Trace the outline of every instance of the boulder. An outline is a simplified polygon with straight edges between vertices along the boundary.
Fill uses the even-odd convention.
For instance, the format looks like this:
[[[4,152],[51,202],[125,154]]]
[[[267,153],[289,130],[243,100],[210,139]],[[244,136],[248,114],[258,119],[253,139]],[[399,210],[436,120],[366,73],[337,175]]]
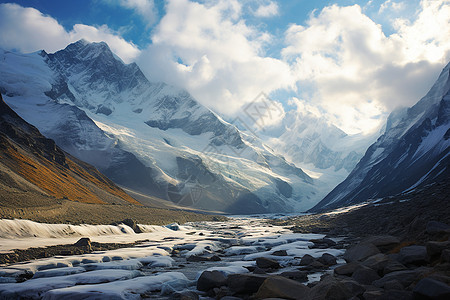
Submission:
[[[275,250],[272,254],[272,255],[277,256],[286,256],[288,255],[286,250],[277,250],[276,252]]]
[[[259,268],[266,269],[276,269],[280,268],[280,267],[279,263],[275,260],[269,258],[263,257],[258,257],[256,260],[256,264]]]
[[[390,258],[387,263],[383,270],[383,274],[386,275],[386,274],[394,272],[399,271],[407,270],[406,266],[405,266],[396,260],[391,258]]]
[[[73,245],[76,247],[84,248],[88,250],[88,251],[92,251],[92,247],[91,242],[89,238],[81,238]]]
[[[370,268],[374,270],[380,274],[382,274],[384,269],[388,264],[389,262],[389,258],[388,256],[381,253],[379,253],[368,258],[362,262],[362,266],[363,265]]]
[[[315,258],[308,254],[305,254],[300,261],[300,265],[302,266],[306,266],[309,265],[315,261]]]
[[[401,283],[404,287],[407,287],[413,283],[420,276],[424,273],[428,272],[430,270],[427,268],[417,268],[419,269],[410,270],[398,271],[387,274],[383,277],[382,278],[377,280],[372,283],[375,287],[380,287],[380,288],[384,286],[386,282],[394,280],[396,280]]]
[[[366,290],[366,288],[362,285],[353,280],[349,279],[341,279],[340,282],[345,285],[346,288],[350,291],[352,295],[357,296],[362,295]]]
[[[348,262],[361,261],[380,252],[377,247],[370,243],[360,243],[348,249],[347,250],[344,255],[344,259]]]
[[[426,246],[427,254],[431,257],[438,257],[441,255],[442,251],[446,249],[450,249],[450,241],[439,242],[435,241],[431,241],[426,244]]]
[[[384,291],[384,292],[381,299],[386,300],[400,300],[398,299],[405,300],[413,300],[414,298],[414,296],[412,292],[411,291],[401,290],[386,290],[388,291]]]
[[[368,300],[378,300],[382,299],[384,300],[383,295],[384,297],[384,292],[381,290],[370,290],[363,293],[363,299]]]
[[[404,288],[404,287],[398,280],[394,279],[395,280],[388,281],[384,283],[383,288],[386,290],[403,290]]]
[[[193,255],[186,258],[186,260],[190,262],[194,262],[209,261],[221,261],[221,259],[219,256],[215,255]]]
[[[423,278],[418,282],[413,291],[414,295],[418,297],[423,297],[427,299],[450,299],[450,286],[442,282],[429,278]]]
[[[340,275],[351,276],[356,270],[360,265],[360,264],[355,262],[351,262],[337,267],[334,269],[334,273]]]
[[[204,271],[199,278],[197,282],[197,289],[200,291],[208,291],[214,289],[212,288],[220,287],[226,285],[227,281],[227,279],[225,275],[221,272],[217,271]]]
[[[198,300],[199,298],[198,294],[192,291],[184,291],[182,292],[177,292],[171,295],[169,299],[172,300]]]
[[[321,257],[316,260],[324,265],[328,266],[335,265],[337,262],[336,257],[328,253],[324,253]]]
[[[310,289],[305,285],[287,278],[279,276],[273,276],[266,279],[261,286],[255,296],[256,299],[279,298],[288,299],[307,299]]]
[[[344,283],[338,281],[330,276],[325,279],[321,281],[312,288],[309,295],[308,299],[313,300],[319,300],[324,299],[335,300],[342,299],[342,300],[351,298],[354,295]],[[302,299],[301,297],[296,299]]]
[[[446,249],[442,251],[441,256],[441,261],[446,262],[450,262],[450,249]]]
[[[308,280],[307,272],[301,271],[285,271],[287,272],[283,272],[279,275],[293,280],[303,282]]]
[[[369,285],[374,281],[380,279],[380,277],[376,271],[368,267],[364,266],[360,266],[360,267],[356,269],[354,273],[352,275],[352,279],[353,279],[360,284]]]
[[[429,234],[435,234],[450,233],[450,226],[444,223],[436,221],[429,221],[427,224],[426,228],[426,232]]]
[[[400,250],[398,259],[400,263],[405,264],[423,264],[427,262],[428,260],[427,250],[425,246],[413,245],[401,248]]]
[[[227,284],[230,290],[234,294],[251,294],[256,293],[262,284],[268,277],[267,275],[249,274],[230,274],[227,279]]]
[[[119,224],[123,224],[128,226],[133,229],[134,232],[137,233],[143,233],[142,229],[140,227],[137,223],[137,221],[130,218],[126,219],[125,219],[120,222],[117,223]]]
[[[363,239],[361,243],[368,243],[373,245],[377,247],[380,251],[385,252],[390,250],[394,247],[400,243],[399,239],[393,236],[389,235],[383,235],[379,236],[371,236],[364,239]]]

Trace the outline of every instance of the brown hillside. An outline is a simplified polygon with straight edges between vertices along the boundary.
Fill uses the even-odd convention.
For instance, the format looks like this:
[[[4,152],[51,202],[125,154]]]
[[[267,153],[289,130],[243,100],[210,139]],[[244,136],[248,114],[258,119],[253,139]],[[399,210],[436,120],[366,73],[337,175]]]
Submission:
[[[88,203],[104,204],[108,202],[117,203],[126,203],[138,205],[142,205],[117,186],[93,167],[68,155],[55,145],[54,141],[46,138],[33,126],[21,119],[3,100],[0,94],[0,164],[4,172],[0,172],[0,183],[8,187],[19,187],[18,178],[12,175],[18,175],[48,195],[56,198]]]

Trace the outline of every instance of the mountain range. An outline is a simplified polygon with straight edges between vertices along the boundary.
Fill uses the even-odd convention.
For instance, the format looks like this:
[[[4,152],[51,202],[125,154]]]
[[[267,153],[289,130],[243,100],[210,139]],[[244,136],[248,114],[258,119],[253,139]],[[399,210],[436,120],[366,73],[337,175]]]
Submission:
[[[277,133],[273,136],[255,135],[251,132],[239,129],[199,103],[187,91],[159,82],[149,80],[135,63],[125,64],[110,49],[105,42],[93,43],[81,40],[55,53],[38,52],[25,54],[0,50],[0,90],[7,104],[23,119],[34,126],[46,137],[53,140],[59,149],[74,160],[92,165],[146,206],[155,205],[155,199],[160,198],[168,207],[179,206],[201,210],[239,214],[304,211],[313,207],[311,211],[326,210],[407,191],[421,185],[448,178],[449,126],[449,69],[448,65],[428,94],[413,107],[394,111],[389,117],[383,134],[375,141],[378,133],[369,136],[349,135],[308,110],[293,110],[287,112]]]
[[[111,52],[106,43],[91,43],[81,40],[51,55],[43,51],[30,54],[20,54],[1,50],[0,91],[6,95],[5,100],[19,115],[32,124],[64,150],[76,157],[93,165],[115,182],[123,187],[141,194],[159,197],[180,205],[199,209],[238,213],[283,212],[305,210],[317,202],[318,188],[313,179],[300,169],[273,151],[257,138],[242,132],[199,103],[185,91],[159,82],[152,82],[147,79],[136,64],[125,64]],[[140,201],[148,205],[144,196]]]

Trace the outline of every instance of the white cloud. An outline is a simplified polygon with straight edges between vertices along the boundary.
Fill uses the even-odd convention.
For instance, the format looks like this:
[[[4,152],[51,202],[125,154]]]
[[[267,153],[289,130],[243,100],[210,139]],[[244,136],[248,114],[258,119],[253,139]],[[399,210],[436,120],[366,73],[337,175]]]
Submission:
[[[50,53],[61,49],[65,47],[70,43],[83,38],[89,41],[93,42],[106,41],[113,51],[126,62],[131,62],[139,53],[139,49],[134,45],[126,41],[110,29],[105,25],[97,27],[80,24],[76,24],[71,31],[66,31],[56,20],[49,16],[45,16],[39,11],[33,8],[25,8],[15,4],[0,4],[0,36],[0,47],[7,49],[16,49],[22,52],[31,52],[43,49]]]
[[[381,4],[381,5],[378,12],[380,14],[386,11],[387,10],[399,11],[403,9],[405,7],[405,3],[403,2],[393,2],[392,0],[388,0]]]
[[[277,3],[273,1],[269,1],[269,3],[265,4],[261,4],[256,10],[254,13],[255,16],[260,17],[270,17],[275,16],[279,14],[279,8]]]
[[[103,0],[103,2],[113,5],[119,5],[128,9],[132,9],[145,20],[148,26],[154,24],[157,18],[157,10],[153,0]]]
[[[257,30],[247,25],[242,18],[242,8],[238,1],[216,1],[205,4],[190,2],[186,0],[168,0],[166,7],[166,14],[156,28],[152,37],[153,43],[144,51],[138,62],[150,79],[163,81],[186,88],[190,93],[202,103],[222,114],[229,116],[237,113],[245,104],[250,102],[262,91],[267,93],[280,88],[288,88],[294,84],[289,65],[283,61],[269,57],[263,56],[263,48],[271,38],[269,34]]]
[[[348,132],[369,131],[377,127],[381,119],[380,116],[400,105],[407,106],[413,105],[425,94],[439,74],[440,70],[450,57],[450,30],[440,30],[450,24],[449,1],[422,1],[421,10],[415,20],[410,23],[404,20],[396,20],[397,33],[388,36],[384,34],[381,27],[364,14],[359,6],[340,7],[336,5],[324,8],[317,16],[312,15],[305,26],[291,25],[286,34],[287,47],[282,51],[284,58],[294,65],[300,88],[311,96],[313,102],[324,108],[338,126]]]

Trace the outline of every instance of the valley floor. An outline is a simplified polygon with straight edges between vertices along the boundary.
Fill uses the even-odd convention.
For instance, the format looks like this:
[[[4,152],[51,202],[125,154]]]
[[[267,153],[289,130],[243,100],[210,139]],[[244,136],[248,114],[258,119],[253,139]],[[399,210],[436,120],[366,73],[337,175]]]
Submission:
[[[23,220],[0,220],[0,251],[21,260],[20,253],[41,253],[41,259],[32,256],[22,258],[31,260],[19,263],[8,262],[0,265],[0,299],[228,299],[263,299],[267,298],[302,299],[450,299],[450,237],[449,182],[443,182],[405,193],[398,196],[377,200],[357,206],[325,213],[292,217],[231,217],[227,220],[191,222],[181,226],[177,224],[162,226],[139,225],[142,232],[138,234],[126,225],[84,225],[44,224]],[[31,247],[42,247],[11,253],[13,249]],[[91,241],[81,240],[76,243],[82,237],[89,237]],[[66,245],[45,248],[52,245]]]

